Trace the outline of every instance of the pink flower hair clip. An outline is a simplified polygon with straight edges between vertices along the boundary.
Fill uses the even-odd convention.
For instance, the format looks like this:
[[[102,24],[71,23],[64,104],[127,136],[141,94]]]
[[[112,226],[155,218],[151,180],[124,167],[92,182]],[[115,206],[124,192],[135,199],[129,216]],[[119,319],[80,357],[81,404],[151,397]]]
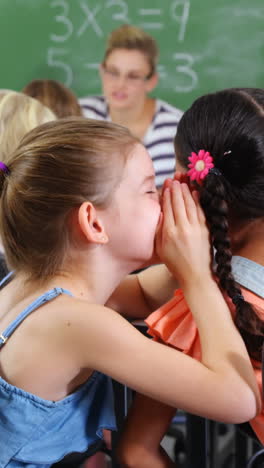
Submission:
[[[190,157],[187,158],[190,162],[188,165],[189,169],[190,168],[187,173],[191,180],[192,181],[196,180],[198,182],[202,181],[207,175],[210,169],[214,168],[213,159],[213,158],[208,151],[203,150],[199,150],[198,155],[194,152],[192,152]]]

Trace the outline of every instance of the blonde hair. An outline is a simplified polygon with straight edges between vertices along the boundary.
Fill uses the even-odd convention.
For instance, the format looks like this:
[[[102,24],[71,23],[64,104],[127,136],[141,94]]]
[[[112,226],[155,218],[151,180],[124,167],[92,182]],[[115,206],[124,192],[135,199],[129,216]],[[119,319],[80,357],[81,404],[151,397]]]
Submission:
[[[38,101],[23,94],[12,91],[10,92],[2,93],[0,96],[0,160],[8,163],[9,156],[18,145],[25,134],[35,127],[43,123],[57,119],[51,110],[44,106]]]
[[[1,100],[3,96],[10,92],[14,92],[13,90],[9,89],[0,89],[0,98]]]
[[[0,229],[9,268],[25,273],[29,279],[42,280],[51,277],[59,271],[65,263],[71,242],[71,233],[69,219],[75,208],[80,206],[84,201],[90,200],[96,207],[106,208],[111,201],[116,188],[120,182],[127,159],[133,147],[138,141],[126,128],[109,122],[75,117],[62,119],[39,126],[26,135],[12,157],[8,166],[9,173],[0,170]]]
[[[23,88],[22,92],[38,100],[48,107],[55,113],[58,118],[74,116],[82,116],[82,111],[77,98],[73,92],[68,88],[58,81],[54,80],[42,79],[34,80],[29,83]]]
[[[105,64],[106,60],[113,50],[118,49],[138,50],[144,54],[150,66],[150,72],[149,77],[151,77],[156,71],[157,62],[159,53],[157,44],[154,38],[141,29],[135,26],[127,24],[125,24],[112,31],[108,38],[106,50],[104,55],[103,64]]]

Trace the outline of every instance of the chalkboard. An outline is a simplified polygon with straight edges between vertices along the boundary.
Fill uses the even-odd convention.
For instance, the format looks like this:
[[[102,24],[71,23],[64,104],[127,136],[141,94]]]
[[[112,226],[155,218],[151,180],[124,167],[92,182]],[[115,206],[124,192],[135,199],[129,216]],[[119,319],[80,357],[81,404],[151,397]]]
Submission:
[[[107,35],[120,24],[131,23],[140,26],[156,38],[160,48],[159,85],[154,94],[185,110],[197,96],[221,88],[243,86],[263,87],[264,69],[264,0],[88,0],[0,0],[0,29],[1,59],[0,88],[9,88],[19,90],[32,79],[41,78],[58,79],[74,90],[78,96],[82,96],[100,93],[100,81],[98,75],[98,65],[102,58]]]

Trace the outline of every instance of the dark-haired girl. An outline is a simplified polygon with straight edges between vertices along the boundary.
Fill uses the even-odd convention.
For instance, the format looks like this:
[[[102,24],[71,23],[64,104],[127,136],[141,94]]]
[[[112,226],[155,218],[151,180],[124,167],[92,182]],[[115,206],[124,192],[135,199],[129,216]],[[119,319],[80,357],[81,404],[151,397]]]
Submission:
[[[250,356],[260,391],[262,387],[261,368],[261,355],[264,331],[264,134],[264,89],[231,89],[199,97],[181,119],[175,139],[175,148],[177,152],[177,169],[186,175],[200,193],[200,201],[204,210],[211,237],[214,254],[214,272],[231,311],[235,323],[245,343]],[[176,410],[139,395],[135,400],[120,447],[120,457],[126,466],[147,467],[157,468],[174,466],[159,445]],[[177,290],[173,299],[148,317],[147,322],[150,334],[158,341],[165,343],[200,361],[204,356],[204,346],[201,342],[196,320],[193,316],[181,290]],[[264,443],[264,409],[249,422],[262,443]],[[190,391],[190,407],[195,394]],[[204,387],[201,381],[201,394]],[[219,327],[219,335],[223,331]]]

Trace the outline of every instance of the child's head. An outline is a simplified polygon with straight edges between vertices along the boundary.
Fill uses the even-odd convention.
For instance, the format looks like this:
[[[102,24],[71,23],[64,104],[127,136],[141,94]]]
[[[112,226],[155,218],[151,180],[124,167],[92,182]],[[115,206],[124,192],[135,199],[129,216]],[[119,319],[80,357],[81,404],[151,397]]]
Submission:
[[[38,100],[43,104],[51,109],[55,114],[59,118],[74,116],[82,116],[82,111],[77,98],[71,90],[58,81],[54,80],[44,79],[37,79],[39,80],[34,80],[29,83],[23,88],[22,92],[27,95],[32,97]]]
[[[150,208],[148,201],[153,196],[144,194],[151,190],[154,183],[154,172],[151,160],[145,149],[126,128],[108,122],[81,118],[66,118],[40,126],[27,134],[14,154],[8,165],[9,174],[0,170],[1,203],[0,216],[1,234],[9,266],[17,272],[22,272],[29,278],[37,280],[48,279],[69,266],[69,259],[92,246],[83,236],[80,219],[89,203],[96,209],[91,212],[91,217],[100,212],[99,218],[94,218],[93,229],[99,244],[105,242],[105,236],[100,237],[102,227],[98,220],[101,216],[106,224],[106,236],[110,237],[108,248],[117,253],[121,248],[116,241],[117,236],[122,243],[122,229],[129,238],[129,231],[134,230],[134,245],[141,240]],[[142,164],[147,164],[147,171],[152,172],[153,177],[152,186],[147,180],[138,191],[144,206],[144,214],[141,213],[138,201],[139,195],[134,191],[133,184],[140,185],[142,176],[140,171]],[[131,166],[133,158],[136,158],[137,166],[132,180],[126,169]],[[160,208],[155,206],[156,218],[153,222],[152,247]],[[131,247],[126,244],[122,251],[122,255],[131,255],[129,251]],[[141,231],[135,232],[139,222],[137,218],[141,214]],[[134,226],[124,226],[128,218]],[[133,152],[138,146],[137,159]],[[145,152],[141,157],[138,152]]]
[[[158,79],[156,71],[158,56],[158,48],[155,40],[148,34],[136,26],[125,24],[114,30],[109,36],[106,49],[100,71],[102,80],[104,94],[110,107],[119,109],[132,107],[140,101],[145,99],[147,93],[151,92],[157,84]]]
[[[248,337],[247,332],[256,335],[262,334],[263,328],[247,304],[239,297],[240,289],[235,283],[231,273],[232,237],[239,229],[264,218],[264,89],[230,89],[203,96],[197,99],[184,115],[180,121],[175,139],[175,146],[180,167],[187,169],[192,151],[197,154],[201,150],[207,151],[212,155],[214,167],[219,171],[211,170],[199,185],[200,199],[205,212],[212,236],[213,245],[216,250],[215,258],[217,266],[217,273],[222,287],[234,301],[237,307],[236,321],[246,342],[252,343],[252,339]],[[248,344],[252,354],[259,355],[257,350],[260,341],[256,340],[256,346]]]
[[[27,96],[21,93],[11,91],[3,93],[0,97],[0,160],[4,162],[8,162],[9,156],[18,145],[24,135],[37,126],[56,119],[56,118],[52,111],[43,105],[38,101]]]

